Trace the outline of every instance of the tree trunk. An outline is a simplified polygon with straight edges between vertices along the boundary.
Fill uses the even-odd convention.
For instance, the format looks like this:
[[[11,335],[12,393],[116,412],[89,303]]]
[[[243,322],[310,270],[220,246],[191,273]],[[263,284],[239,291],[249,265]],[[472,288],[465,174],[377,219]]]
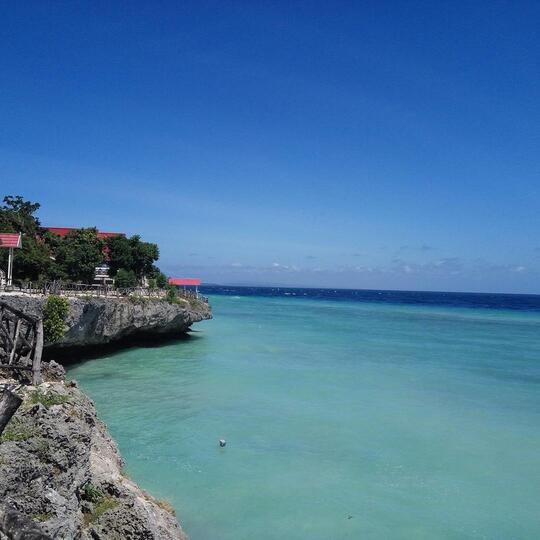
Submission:
[[[21,404],[23,400],[17,395],[6,388],[4,391],[0,400],[0,435],[3,433],[4,429]]]

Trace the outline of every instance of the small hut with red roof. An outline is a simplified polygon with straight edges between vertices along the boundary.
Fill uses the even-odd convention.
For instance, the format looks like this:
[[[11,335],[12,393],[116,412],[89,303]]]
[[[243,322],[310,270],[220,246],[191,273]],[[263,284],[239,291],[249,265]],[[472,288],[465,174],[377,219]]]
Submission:
[[[0,248],[9,249],[8,259],[8,263],[7,274],[5,280],[5,285],[10,286],[12,283],[14,251],[14,249],[20,249],[22,246],[22,237],[21,233],[0,233]]]
[[[186,287],[194,287],[196,296],[198,297],[198,287],[201,283],[201,280],[197,278],[187,278],[171,277],[168,281],[169,285],[172,285],[178,287],[183,287],[184,290],[186,290]]]

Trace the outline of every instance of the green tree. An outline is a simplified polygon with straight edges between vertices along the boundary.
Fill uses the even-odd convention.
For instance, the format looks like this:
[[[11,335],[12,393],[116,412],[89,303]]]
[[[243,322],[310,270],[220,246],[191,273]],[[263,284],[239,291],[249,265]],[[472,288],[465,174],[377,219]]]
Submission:
[[[136,235],[129,239],[132,249],[133,265],[131,269],[134,271],[138,279],[140,279],[151,274],[154,267],[154,263],[159,257],[159,250],[156,244],[147,242],[143,242],[140,240],[140,236]]]
[[[33,215],[40,209],[40,204],[24,200],[22,196],[14,196],[8,195],[3,198],[3,205],[0,209],[0,228],[5,232],[21,232],[25,234],[36,234],[40,226],[39,220]]]
[[[114,277],[121,268],[131,270],[133,267],[132,247],[130,241],[124,236],[116,236],[114,237],[110,237],[106,239],[107,253],[107,261],[110,271],[110,275]]]
[[[137,283],[137,279],[135,273],[131,270],[127,270],[122,268],[117,271],[115,279],[115,286],[118,288],[130,288],[135,287]]]
[[[50,256],[51,252],[46,236],[40,226],[39,220],[34,215],[40,208],[40,204],[24,200],[21,196],[4,196],[3,204],[0,208],[0,232],[22,232],[22,249],[15,249],[14,276],[15,280],[36,280],[47,277],[52,263]],[[7,250],[0,250],[0,267],[6,268],[8,255]]]
[[[129,238],[123,237],[111,237],[107,239],[106,243],[108,250],[108,262],[111,276],[115,276],[120,269],[134,272],[136,279],[140,281],[145,277],[155,277],[155,268],[154,263],[159,257],[159,250],[156,244],[141,241],[140,236],[136,235]]]
[[[48,278],[53,262],[50,257],[50,252],[47,245],[40,241],[39,237],[29,236],[23,236],[22,249],[14,250],[15,255],[14,264],[14,279],[23,281],[26,280],[35,281]]]
[[[166,301],[171,304],[178,303],[178,292],[176,287],[171,285],[167,285],[166,288]]]
[[[97,230],[94,228],[82,228],[69,232],[62,241],[59,242],[56,254],[56,270],[67,277],[67,279],[78,282],[91,283],[95,275],[95,268],[103,262],[103,242],[97,235]]]
[[[93,282],[95,267],[103,262],[103,241],[98,238],[96,229],[80,229],[70,232],[64,239],[42,228],[38,219],[35,215],[41,204],[25,200],[22,196],[9,195],[4,197],[0,210],[0,232],[22,232],[22,249],[15,250],[14,276],[16,280],[60,279],[74,281]],[[146,277],[154,279],[158,288],[166,285],[167,279],[154,264],[159,258],[159,250],[156,244],[142,241],[139,235],[128,238],[121,236],[108,238],[106,243],[108,251],[107,261],[110,267],[110,273],[113,278],[121,268],[132,273],[139,282]],[[4,269],[7,265],[8,250],[0,250],[0,267]]]
[[[165,288],[168,283],[168,278],[157,266],[153,265],[151,272],[146,276],[154,281],[156,287],[161,288]]]
[[[156,286],[159,288],[164,288],[166,287],[168,283],[168,279],[166,275],[162,272],[160,271],[155,279],[156,281]]]

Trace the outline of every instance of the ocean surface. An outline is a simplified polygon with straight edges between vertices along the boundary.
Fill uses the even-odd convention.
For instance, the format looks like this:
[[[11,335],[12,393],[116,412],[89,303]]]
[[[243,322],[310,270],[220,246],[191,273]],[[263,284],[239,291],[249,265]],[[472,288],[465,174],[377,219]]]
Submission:
[[[69,372],[94,399],[99,412],[119,444],[129,475],[155,496],[172,502],[191,540],[482,539],[540,539],[540,297],[534,296],[212,287],[208,290],[215,319],[195,325],[191,338],[158,346],[132,348],[73,366]],[[219,438],[228,440],[225,448],[218,447]]]

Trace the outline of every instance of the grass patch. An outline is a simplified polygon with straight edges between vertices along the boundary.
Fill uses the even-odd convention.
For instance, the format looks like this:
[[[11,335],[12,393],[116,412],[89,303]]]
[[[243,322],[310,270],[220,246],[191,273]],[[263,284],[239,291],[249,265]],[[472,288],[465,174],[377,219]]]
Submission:
[[[37,521],[42,522],[43,522],[47,521],[53,517],[53,514],[48,512],[42,512],[40,513],[36,513],[32,514],[32,518]]]
[[[178,305],[184,307],[189,307],[190,304],[188,300],[186,299],[175,296],[170,296],[166,297],[159,298],[156,300],[173,305]]]
[[[133,294],[128,297],[128,299],[132,302],[130,303],[141,305],[146,305],[148,301],[148,299],[147,298],[137,294]]]
[[[6,427],[1,437],[0,438],[0,442],[19,442],[28,440],[36,435],[36,430],[30,427],[19,419],[13,419]]]
[[[84,515],[84,522],[86,526],[97,521],[103,514],[116,508],[120,503],[113,497],[108,496],[104,497],[100,501],[94,504],[93,511]]]
[[[53,392],[46,393],[39,389],[38,390],[32,391],[29,395],[29,401],[30,405],[41,404],[47,408],[53,405],[59,405],[64,404],[69,402],[69,396],[63,395]]]
[[[113,497],[105,495],[102,490],[92,484],[93,483],[87,482],[82,489],[82,497],[83,499],[92,503],[93,507],[92,511],[85,514],[84,519],[86,526],[98,520],[102,515],[118,506],[119,502]]]
[[[202,310],[206,305],[206,303],[198,299],[197,299],[194,298],[189,300],[189,304],[190,304],[192,308],[197,309],[197,310],[200,309]]]
[[[38,438],[36,445],[36,453],[41,461],[45,462],[49,460],[50,456],[50,446],[48,440],[43,438]]]
[[[119,503],[115,498],[111,497],[104,497],[100,502],[95,505],[93,515],[95,520],[99,519],[100,516],[109,511],[117,507]]]

